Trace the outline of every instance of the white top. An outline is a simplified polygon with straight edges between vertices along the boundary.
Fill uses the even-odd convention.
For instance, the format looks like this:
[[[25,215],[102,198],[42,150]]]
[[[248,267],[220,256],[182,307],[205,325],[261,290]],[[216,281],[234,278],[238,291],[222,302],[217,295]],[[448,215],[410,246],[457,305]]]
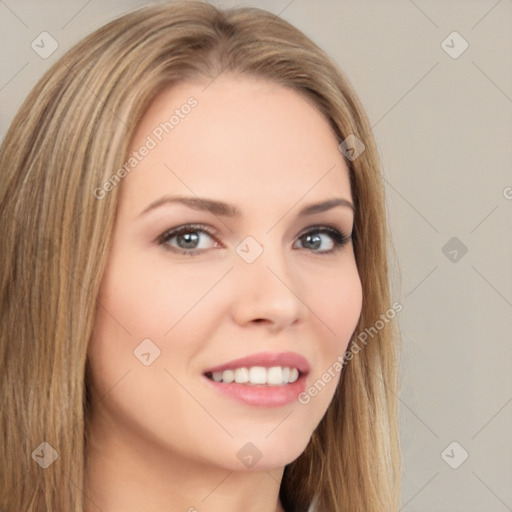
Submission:
[[[316,504],[318,500],[318,496],[315,496],[312,501],[308,509],[308,512],[316,512]]]
[[[315,497],[312,502],[309,508],[308,507],[308,512],[315,512],[316,508],[317,497],[316,499]]]

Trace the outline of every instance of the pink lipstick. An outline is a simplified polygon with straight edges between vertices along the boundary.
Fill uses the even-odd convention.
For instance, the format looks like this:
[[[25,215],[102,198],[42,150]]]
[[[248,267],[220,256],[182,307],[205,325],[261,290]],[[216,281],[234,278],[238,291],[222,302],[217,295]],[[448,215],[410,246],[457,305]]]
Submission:
[[[203,374],[207,380],[208,384],[221,394],[252,406],[269,407],[276,407],[286,405],[296,400],[298,395],[304,391],[306,377],[310,370],[308,361],[302,356],[293,352],[277,353],[264,352],[241,358],[207,369]]]

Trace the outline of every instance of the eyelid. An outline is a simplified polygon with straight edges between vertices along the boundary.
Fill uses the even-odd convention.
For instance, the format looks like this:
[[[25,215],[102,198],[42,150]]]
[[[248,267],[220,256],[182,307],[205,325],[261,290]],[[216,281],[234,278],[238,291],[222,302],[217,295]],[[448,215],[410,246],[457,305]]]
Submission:
[[[318,224],[311,225],[303,229],[297,237],[303,236],[303,235],[312,231],[320,230],[324,230],[328,231],[331,230],[334,232],[338,232],[348,238],[352,238],[352,233],[347,233],[347,231],[330,223],[324,223]]]
[[[187,223],[182,225],[171,228],[167,230],[157,237],[155,244],[159,244],[164,245],[167,240],[174,237],[182,232],[193,231],[203,231],[210,235],[217,243],[222,244],[218,239],[219,233],[216,229],[208,225],[200,223]],[[205,250],[196,250],[198,252],[202,252]],[[191,250],[186,252],[191,252],[195,250],[191,249]]]

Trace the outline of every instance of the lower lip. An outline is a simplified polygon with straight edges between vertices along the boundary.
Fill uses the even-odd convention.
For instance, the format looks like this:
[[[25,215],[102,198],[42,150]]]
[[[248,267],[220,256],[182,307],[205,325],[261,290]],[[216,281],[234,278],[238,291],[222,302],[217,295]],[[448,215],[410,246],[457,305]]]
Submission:
[[[206,377],[204,377],[213,388],[224,395],[228,397],[252,406],[267,407],[275,407],[284,406],[297,401],[298,397],[305,389],[306,385],[305,380],[305,376],[301,375],[294,383],[279,386],[263,385],[250,385],[235,383],[223,383],[214,381]]]

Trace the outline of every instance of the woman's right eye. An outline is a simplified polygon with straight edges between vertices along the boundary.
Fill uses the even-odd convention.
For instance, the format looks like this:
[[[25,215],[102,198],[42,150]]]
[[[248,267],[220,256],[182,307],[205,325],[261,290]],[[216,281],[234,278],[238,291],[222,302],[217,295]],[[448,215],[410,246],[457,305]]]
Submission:
[[[200,253],[211,248],[218,247],[218,244],[215,240],[215,236],[212,230],[208,226],[198,224],[181,226],[167,231],[159,237],[157,243],[167,249],[185,255],[192,255]],[[201,244],[202,240],[207,240],[207,237],[215,241],[210,247],[206,241]]]

